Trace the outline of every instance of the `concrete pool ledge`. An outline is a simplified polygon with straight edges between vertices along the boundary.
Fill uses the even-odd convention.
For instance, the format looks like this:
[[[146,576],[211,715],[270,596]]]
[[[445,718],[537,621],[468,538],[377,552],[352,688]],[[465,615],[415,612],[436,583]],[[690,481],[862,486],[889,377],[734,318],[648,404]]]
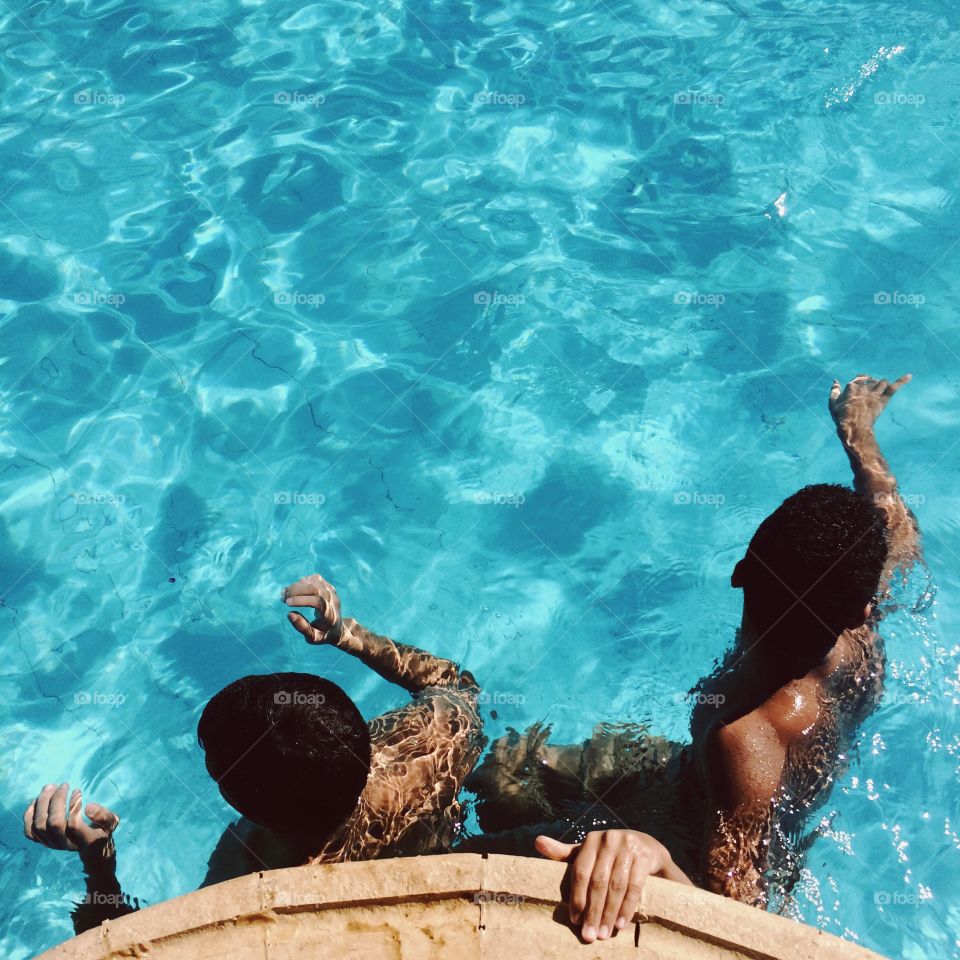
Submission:
[[[566,867],[561,864],[519,857],[454,854],[438,856],[302,867],[254,874],[209,887],[106,923],[42,954],[37,960],[97,960],[101,958],[144,957],[155,960],[289,960],[321,957],[325,960],[420,960],[449,957],[459,960],[628,956],[641,960],[720,960],[726,956],[756,960],[877,960],[877,954],[813,928],[693,888],[657,879],[648,880],[637,921],[611,940],[584,945],[567,924],[560,890]]]

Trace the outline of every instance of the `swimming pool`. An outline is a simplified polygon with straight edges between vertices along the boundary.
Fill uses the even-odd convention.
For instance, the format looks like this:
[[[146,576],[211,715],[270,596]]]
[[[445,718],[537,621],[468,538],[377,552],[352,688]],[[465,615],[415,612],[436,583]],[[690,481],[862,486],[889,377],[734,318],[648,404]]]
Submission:
[[[2,593],[6,633],[0,679],[4,776],[2,956],[23,959],[69,935],[68,902],[83,895],[76,858],[41,850],[21,838],[21,809],[46,781],[68,779],[121,814],[119,873],[127,890],[152,903],[195,888],[230,813],[206,775],[194,732],[205,699],[242,673],[297,669],[321,671],[344,685],[369,717],[403,696],[336,651],[308,649],[285,622],[277,591],[302,574],[321,571],[340,589],[344,612],[381,631],[462,661],[486,686],[489,736],[546,718],[560,740],[587,736],[595,721],[644,720],[679,738],[687,729],[685,694],[731,642],[740,611],[728,574],[758,522],[799,485],[849,477],[825,407],[833,376],[915,374],[879,425],[880,441],[920,521],[939,601],[922,614],[899,613],[887,623],[888,693],[822,814],[827,821],[785,912],[894,957],[941,958],[960,953],[958,799],[958,518],[957,305],[957,10],[947,3],[553,3],[549,4],[35,3],[3,11],[0,206],[0,356],[3,360]]]

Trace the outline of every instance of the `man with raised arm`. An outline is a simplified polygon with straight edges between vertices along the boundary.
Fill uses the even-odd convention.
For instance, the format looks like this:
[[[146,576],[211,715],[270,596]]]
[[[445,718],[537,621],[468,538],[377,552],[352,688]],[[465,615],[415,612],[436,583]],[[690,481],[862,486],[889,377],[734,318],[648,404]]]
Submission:
[[[312,622],[294,611],[287,618],[310,644],[330,644],[346,651],[412,695],[412,702],[365,723],[355,705],[337,685],[313,674],[285,673],[245,677],[227,686],[210,700],[199,719],[198,736],[207,767],[225,799],[243,816],[226,830],[212,856],[204,885],[259,870],[316,862],[322,863],[448,851],[463,822],[457,792],[485,746],[477,704],[480,691],[473,677],[454,663],[371,632],[352,619],[342,620],[336,590],[317,574],[288,587],[282,595],[287,606],[313,608]],[[120,818],[103,806],[88,803],[84,822],[81,792],[64,783],[47,785],[24,813],[25,836],[50,848],[78,851],[87,877],[87,897],[73,913],[77,932],[136,909],[117,883],[113,835]]]
[[[480,826],[503,832],[469,841],[460,848],[532,853],[571,863],[570,914],[587,941],[608,938],[632,919],[647,875],[691,883],[763,907],[767,901],[767,871],[784,868],[775,849],[813,807],[825,799],[859,724],[880,699],[884,667],[882,643],[875,629],[882,614],[875,601],[919,556],[918,528],[879,449],[872,426],[893,395],[910,380],[909,374],[892,383],[860,375],[843,389],[834,381],[828,405],[854,473],[854,490],[834,485],[810,485],[792,496],[761,524],[732,574],[731,585],[744,590],[744,609],[736,643],[719,668],[694,689],[690,744],[675,744],[643,732],[598,730],[581,745],[548,745],[542,728],[500,739],[466,785],[477,792]],[[595,829],[608,823],[625,829]]]
[[[829,407],[854,474],[854,491],[827,485],[808,487],[788,499],[757,531],[731,582],[744,590],[744,608],[736,659],[729,669],[709,679],[703,690],[727,694],[717,707],[697,705],[692,716],[694,747],[705,776],[712,808],[701,872],[710,890],[764,907],[767,901],[765,873],[774,825],[789,827],[825,797],[860,723],[878,703],[883,688],[884,653],[876,627],[882,615],[876,602],[919,556],[918,524],[897,492],[896,480],[880,451],[872,426],[892,396],[911,379],[909,374],[892,383],[859,375],[843,390],[835,380],[830,393]]]

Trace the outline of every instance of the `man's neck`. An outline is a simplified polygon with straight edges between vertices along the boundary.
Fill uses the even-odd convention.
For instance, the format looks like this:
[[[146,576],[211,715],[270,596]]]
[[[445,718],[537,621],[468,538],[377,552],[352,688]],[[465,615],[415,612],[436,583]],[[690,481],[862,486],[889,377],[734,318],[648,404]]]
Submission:
[[[252,851],[277,868],[284,866],[298,866],[303,864],[317,852],[318,844],[310,844],[300,838],[276,832],[247,819],[249,830],[247,842]]]
[[[791,669],[784,658],[768,651],[780,649],[787,649],[811,642],[811,636],[786,636],[769,639],[767,643],[760,644],[756,631],[744,612],[738,636],[738,646],[742,651],[742,656],[736,668],[741,674],[745,683],[759,687],[781,687],[829,663],[837,649],[836,639],[826,656],[818,663]]]

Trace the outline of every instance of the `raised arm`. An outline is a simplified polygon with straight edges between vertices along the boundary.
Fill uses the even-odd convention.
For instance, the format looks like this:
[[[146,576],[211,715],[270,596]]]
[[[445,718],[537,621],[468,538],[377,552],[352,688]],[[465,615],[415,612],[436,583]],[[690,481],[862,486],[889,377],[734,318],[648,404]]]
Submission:
[[[334,588],[317,573],[301,580],[284,590],[283,599],[289,606],[314,608],[315,616],[311,623],[299,613],[289,612],[288,619],[309,643],[333,645],[357,657],[387,680],[415,694],[426,688],[447,686],[463,688],[476,688],[476,682],[471,674],[461,670],[456,663],[435,656],[419,648],[399,643],[387,637],[373,633],[352,619],[343,619],[340,614],[340,601]]]
[[[381,715],[370,722],[372,753],[371,773],[355,812],[345,826],[311,861],[325,863],[392,855],[415,855],[448,851],[462,825],[463,815],[457,797],[463,781],[475,765],[485,744],[479,712],[479,689],[472,675],[459,669],[457,664],[368,631],[354,620],[342,620],[336,590],[319,575],[312,575],[287,588],[282,596],[288,605],[313,608],[316,616],[311,623],[298,613],[288,613],[288,619],[310,644],[331,644],[355,656],[386,679],[401,686],[415,696],[411,703]]]
[[[108,920],[139,910],[138,902],[123,894],[116,873],[116,857],[113,836],[120,819],[112,811],[98,804],[88,804],[85,813],[91,823],[84,822],[81,790],[74,790],[67,808],[68,783],[48,784],[24,812],[24,832],[27,838],[49,848],[77,852],[83,865],[86,879],[86,892],[84,900],[76,905],[73,914],[75,932],[79,934]]]
[[[890,546],[888,561],[882,580],[885,587],[896,569],[904,570],[919,557],[919,532],[916,519],[899,494],[896,479],[882,454],[874,433],[874,424],[893,395],[913,377],[908,373],[892,383],[860,374],[842,390],[838,381],[834,381],[830,394],[829,408],[854,474],[854,489],[871,499],[886,512]]]

